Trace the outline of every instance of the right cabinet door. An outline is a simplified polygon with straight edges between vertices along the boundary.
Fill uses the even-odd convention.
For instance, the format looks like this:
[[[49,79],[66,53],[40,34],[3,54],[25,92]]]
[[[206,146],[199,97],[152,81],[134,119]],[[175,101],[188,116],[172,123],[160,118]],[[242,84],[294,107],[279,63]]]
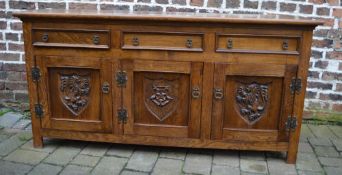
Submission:
[[[217,63],[215,65],[213,98],[212,129],[211,135],[212,139],[236,141],[288,141],[288,133],[285,126],[288,118],[292,113],[293,99],[293,95],[290,87],[292,79],[296,77],[297,66],[293,65],[250,64],[231,64]]]

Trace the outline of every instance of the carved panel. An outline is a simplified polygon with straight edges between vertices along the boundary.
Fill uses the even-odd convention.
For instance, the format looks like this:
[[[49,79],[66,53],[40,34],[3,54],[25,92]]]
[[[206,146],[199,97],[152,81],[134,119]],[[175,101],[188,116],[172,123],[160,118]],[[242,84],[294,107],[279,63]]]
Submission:
[[[259,84],[255,82],[251,82],[253,83],[240,83],[238,86],[236,93],[236,99],[238,110],[240,114],[241,117],[249,124],[253,124],[262,118],[263,115],[268,102],[268,85],[266,84]]]
[[[161,75],[157,76],[150,76],[144,75],[144,102],[145,106],[152,115],[156,117],[160,121],[162,121],[169,117],[177,108],[178,104],[178,92],[179,80],[178,76],[169,77]]]
[[[73,73],[69,74],[65,73],[60,73],[60,97],[63,103],[67,108],[67,109],[75,115],[79,115],[86,107],[88,105],[90,89],[90,73],[81,74],[77,73]]]

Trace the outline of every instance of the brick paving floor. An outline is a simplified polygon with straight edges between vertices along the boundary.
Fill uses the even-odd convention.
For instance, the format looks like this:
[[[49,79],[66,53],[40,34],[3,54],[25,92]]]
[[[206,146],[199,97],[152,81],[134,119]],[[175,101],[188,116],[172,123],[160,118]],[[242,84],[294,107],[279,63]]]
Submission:
[[[223,175],[256,175],[260,174],[281,175],[318,175],[322,174],[333,175],[342,175],[342,126],[312,125],[303,124],[297,163],[296,165],[286,164],[284,160],[285,153],[271,152],[241,151],[169,148],[99,143],[51,139],[45,140],[43,149],[36,149],[32,147],[32,136],[29,130],[8,128],[0,129],[0,174],[5,175],[9,174],[50,175],[59,174],[63,175],[84,174],[91,174],[100,175],[104,174],[139,175],[146,175],[150,174],[155,175],[202,174]],[[13,126],[17,126],[15,122],[11,121]]]

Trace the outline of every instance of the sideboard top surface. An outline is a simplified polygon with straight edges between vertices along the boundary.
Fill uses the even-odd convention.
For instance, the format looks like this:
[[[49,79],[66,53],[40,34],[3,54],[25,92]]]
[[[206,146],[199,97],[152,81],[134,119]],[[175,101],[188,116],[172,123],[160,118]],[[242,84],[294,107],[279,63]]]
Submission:
[[[35,10],[15,12],[13,15],[20,18],[24,20],[31,18],[65,18],[71,19],[102,20],[120,20],[157,21],[184,22],[205,22],[222,23],[263,24],[293,25],[311,26],[315,26],[323,24],[323,22],[312,18],[306,18],[294,16],[282,15],[268,14],[264,15],[258,14],[229,14],[207,13],[199,13],[177,12],[139,12],[117,11],[113,11],[103,10],[99,11],[93,10],[67,10],[47,9],[45,10]]]

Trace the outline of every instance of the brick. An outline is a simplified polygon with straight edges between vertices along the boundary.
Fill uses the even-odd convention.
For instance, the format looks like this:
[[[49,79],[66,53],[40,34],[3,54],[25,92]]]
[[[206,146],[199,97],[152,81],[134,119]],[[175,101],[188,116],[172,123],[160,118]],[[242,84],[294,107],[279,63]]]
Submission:
[[[9,24],[11,25],[10,26],[11,30],[23,31],[22,30],[22,22],[13,22]]]
[[[244,1],[243,7],[246,8],[253,9],[257,9],[258,7],[258,1],[254,1],[244,0]]]
[[[318,40],[314,39],[312,44],[314,47],[323,48],[332,48],[333,40],[328,39]]]
[[[81,155],[76,156],[71,163],[72,164],[74,164],[82,166],[88,166],[93,167],[97,164],[100,159],[100,157],[94,156],[83,155],[79,154]]]
[[[25,150],[17,149],[6,157],[5,156],[4,160],[21,163],[33,165],[36,165],[41,162],[44,158],[48,156],[48,153],[32,151],[28,150]]]
[[[321,7],[316,9],[316,14],[322,16],[329,16],[330,12],[330,9],[329,8]]]
[[[334,147],[328,146],[315,146],[314,149],[317,156],[322,157],[339,157],[339,154]]]
[[[319,29],[314,31],[314,36],[321,37],[326,37],[329,31],[329,29]]]
[[[27,90],[27,82],[6,82],[5,85],[5,89],[8,90]]]
[[[3,66],[3,70],[6,71],[12,71],[25,72],[25,64],[17,64],[7,63],[9,64],[4,64]]]
[[[51,140],[44,140],[44,147],[42,148],[35,148],[34,149],[32,140],[29,141],[25,143],[25,144],[21,146],[21,149],[28,150],[30,150],[38,152],[42,152],[51,153],[55,151],[60,144],[59,142]]]
[[[84,10],[97,10],[97,4],[83,3],[69,3],[69,9],[73,9]]]
[[[328,52],[326,53],[326,57],[327,59],[342,60],[342,54],[338,52],[332,51],[333,52]]]
[[[203,6],[203,1],[205,0],[191,0],[190,3],[191,6],[201,6],[199,7]],[[164,1],[162,0],[156,0],[157,4],[158,2],[159,1]],[[166,2],[165,4],[167,4]]]
[[[315,82],[308,82],[308,87],[314,89],[318,89],[331,90],[333,85],[329,83]]]
[[[149,173],[140,172],[134,171],[125,170],[123,171],[122,172],[120,175],[149,175]]]
[[[338,94],[322,94],[321,92],[320,97],[320,99],[323,100],[328,100],[337,101],[341,101],[342,99],[342,95]]]
[[[20,54],[18,53],[0,53],[0,60],[7,61],[19,61],[20,59]]]
[[[269,173],[272,175],[285,175],[283,174],[290,175],[295,175],[297,174],[296,169],[294,164],[288,164],[282,160],[278,159],[270,158],[272,159],[268,159],[267,161]]]
[[[342,9],[340,9],[334,8],[333,11],[333,15],[332,13],[333,16],[338,18],[342,18]]]
[[[0,143],[0,156],[5,156],[7,155],[29,140],[32,136],[31,132],[21,132],[23,133],[19,133],[4,141]]]
[[[316,4],[322,4],[326,2],[326,0],[309,0],[309,2]]]
[[[161,175],[159,174],[167,175],[182,174],[182,170],[183,162],[182,160],[169,159],[159,158],[156,163],[155,167],[153,169],[152,175]]]
[[[157,160],[158,156],[158,152],[156,151],[151,150],[147,151],[143,150],[138,150],[134,152],[127,164],[126,168],[133,170],[145,172],[150,172],[152,169],[154,165]]]
[[[314,152],[310,144],[305,142],[300,142],[299,144],[298,151],[304,153],[314,153]]]
[[[340,3],[339,5],[339,1],[341,0],[328,0],[326,1],[330,4],[328,5],[335,6],[341,5]],[[341,3],[342,3],[342,2],[341,1]]]
[[[7,22],[5,21],[0,21],[0,29],[6,29],[7,27]]]
[[[336,86],[336,91],[342,91],[342,83],[337,83]]]
[[[322,58],[323,54],[321,51],[312,50],[311,55],[311,57],[316,58],[314,59],[318,59]]]
[[[140,5],[134,5],[133,7],[133,11],[161,11],[163,10],[162,7],[158,6],[154,6]]]
[[[182,5],[186,5],[186,0],[172,0],[172,4]]]
[[[234,167],[238,168],[239,166],[239,156],[237,151],[215,151],[213,158],[213,164],[217,165],[226,166]]]
[[[8,76],[8,72],[4,71],[0,71],[0,80],[6,80]]]
[[[322,69],[326,69],[329,63],[328,61],[318,61],[316,62],[314,67]]]
[[[14,97],[14,96],[13,92],[9,91],[5,90],[7,91],[0,91],[0,99],[8,99],[12,100]]]
[[[293,12],[296,10],[296,4],[288,3],[280,3],[280,11]]]
[[[9,112],[0,117],[0,126],[7,128],[9,128],[13,126],[16,122],[20,120],[23,116],[20,114],[12,112]]]
[[[315,99],[317,94],[316,92],[308,91],[307,90],[305,98],[310,99]]]
[[[4,1],[3,1],[1,2],[0,3],[0,9],[5,9],[6,7],[6,5]]]
[[[332,142],[328,139],[330,138],[310,138],[308,139],[311,144],[315,146],[332,146]]]
[[[56,9],[64,9],[66,8],[66,4],[65,3],[49,2],[38,2],[38,9],[49,9],[47,8]]]
[[[54,152],[47,157],[44,161],[44,162],[57,165],[66,165],[79,153],[81,149],[79,148],[71,147],[67,146],[63,146],[59,148]]]
[[[208,0],[207,6],[210,7],[221,7],[222,3],[222,0]]]
[[[226,8],[236,8],[240,7],[240,0],[226,0]]]
[[[63,167],[54,165],[46,164],[40,164],[38,165],[31,171],[30,172],[28,175],[56,175],[63,169],[61,168]]]
[[[156,0],[154,1],[158,4],[169,4],[169,1],[167,0]],[[193,3],[193,1],[190,2]],[[203,4],[203,1],[202,2]]]
[[[97,165],[92,172],[92,174],[99,174],[104,175],[119,174],[126,164],[128,160],[126,158],[108,157],[103,157]]]
[[[6,161],[0,160],[0,169],[2,174],[7,175],[24,175],[26,174],[31,170],[32,166],[26,165],[24,164],[14,163]]]
[[[12,9],[21,9],[34,10],[35,8],[35,4],[34,2],[18,1],[9,1],[9,7]]]
[[[198,174],[209,175],[210,173],[211,168],[212,156],[207,154],[202,154],[190,153],[186,155],[185,163],[183,169],[183,170],[185,173],[194,174]]]
[[[0,43],[0,50],[5,51],[7,50],[6,45],[6,43]],[[2,36],[2,35],[1,34],[1,36]]]
[[[339,138],[341,139],[332,139],[332,142],[333,144],[340,153],[342,150],[342,138],[341,140],[342,137]],[[341,128],[342,130],[341,126],[336,126],[334,127],[339,127],[341,131]],[[342,134],[341,132],[340,134]]]
[[[197,9],[187,8],[179,8],[171,7],[167,7],[166,10],[168,12],[195,12],[196,10]]]
[[[254,160],[247,160],[241,159],[240,164],[241,170],[245,172],[254,173],[259,173],[266,174],[267,172],[267,166],[266,161]]]
[[[101,4],[100,7],[101,10],[124,10],[129,11],[129,6],[127,5],[122,5],[106,4]]]
[[[327,175],[341,175],[342,173],[342,167],[324,167],[325,171]]]
[[[19,51],[23,52],[24,50],[24,46],[25,45],[21,44],[8,43],[8,50],[13,51]]]
[[[150,0],[138,0],[137,2],[150,3],[152,1]]]
[[[322,168],[317,159],[315,155],[316,154],[310,153],[298,153],[296,165],[296,167],[298,170],[302,170],[318,172],[322,172]]]
[[[331,166],[338,167],[342,167],[342,162],[341,158],[337,158],[325,157],[318,157],[319,160],[323,166]]]
[[[309,69],[308,76],[308,77],[318,79],[319,77],[319,75],[320,73],[316,71],[310,71]]]
[[[0,90],[5,90],[5,82],[0,82]],[[2,127],[1,125],[0,127]]]
[[[77,175],[75,174],[83,175],[81,174],[87,175],[85,174],[90,174],[91,170],[91,168],[89,167],[80,166],[72,165],[67,165],[60,174],[61,175],[70,175],[74,174]]]
[[[307,124],[302,124],[301,131],[301,136],[300,134],[301,142],[303,141],[307,141],[307,138],[315,137],[311,130],[309,128]]]
[[[312,14],[313,12],[313,5],[305,5],[299,4],[299,12],[305,14]]]
[[[133,2],[135,0],[117,0],[120,2]]]
[[[276,10],[277,2],[275,1],[263,1],[261,7],[261,9],[270,10]]]
[[[336,138],[336,135],[332,133],[330,129],[325,125],[308,125],[310,129],[316,137],[321,138]]]
[[[27,92],[15,92],[14,95],[14,99],[19,102],[29,102],[29,97]]]
[[[332,106],[332,110],[338,112],[342,112],[342,104],[333,104]]]
[[[210,174],[215,175],[240,175],[240,169],[235,167],[226,166],[218,165],[213,165],[212,168],[212,173]]]

